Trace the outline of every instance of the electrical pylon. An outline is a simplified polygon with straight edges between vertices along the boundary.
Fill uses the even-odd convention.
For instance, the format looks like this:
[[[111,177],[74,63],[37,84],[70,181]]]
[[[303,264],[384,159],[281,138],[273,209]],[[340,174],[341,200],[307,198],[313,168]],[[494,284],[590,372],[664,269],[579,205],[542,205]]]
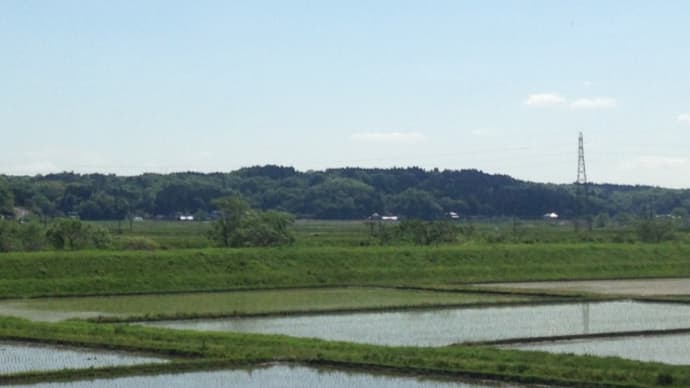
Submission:
[[[585,161],[583,135],[580,131],[578,142],[578,166],[576,186],[576,201],[577,203],[575,228],[579,229],[580,222],[584,220],[591,230],[591,223],[588,216],[588,198],[589,194]]]

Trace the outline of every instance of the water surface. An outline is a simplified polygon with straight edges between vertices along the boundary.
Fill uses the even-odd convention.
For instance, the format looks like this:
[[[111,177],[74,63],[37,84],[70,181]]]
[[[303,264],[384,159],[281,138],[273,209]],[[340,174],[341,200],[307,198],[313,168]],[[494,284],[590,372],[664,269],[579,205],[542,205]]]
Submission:
[[[164,359],[120,352],[105,351],[48,345],[40,345],[10,342],[0,342],[0,374],[8,374],[32,371],[45,371],[66,369],[117,366],[121,366],[138,364],[166,362]]]
[[[221,331],[283,334],[293,336],[387,345],[438,346],[470,341],[482,341],[517,338],[611,332],[682,328],[690,326],[690,306],[676,304],[646,303],[627,301],[612,302],[513,306],[505,307],[442,309],[435,310],[312,315],[306,316],[248,318],[151,322],[145,324],[162,327],[208,331]]]
[[[33,385],[32,387],[50,388],[55,387],[73,387],[77,388],[88,387],[123,388],[127,387],[168,388],[206,387],[289,388],[346,388],[361,387],[386,388],[461,388],[517,387],[515,385],[456,382],[425,379],[420,378],[383,375],[316,369],[306,367],[277,365],[271,367],[246,370],[238,370],[203,372],[194,372],[178,374],[166,374],[150,376],[141,376],[60,383],[52,383]]]
[[[164,294],[43,298],[0,300],[0,315],[13,315],[33,320],[56,321],[72,318],[82,318],[102,316],[165,315],[196,314],[200,315],[207,314],[220,315],[270,313],[285,311],[310,311],[342,309],[387,308],[427,305],[449,305],[525,301],[530,297],[467,293],[427,291],[358,287],[339,287],[337,288],[237,291],[223,292],[203,292]]]
[[[558,353],[568,353],[581,355],[612,356],[642,361],[659,362],[678,365],[690,365],[690,335],[684,334],[682,335],[646,336],[632,337],[624,337],[601,339],[593,339],[566,341],[559,341],[509,346],[513,348],[524,350],[537,350]]]

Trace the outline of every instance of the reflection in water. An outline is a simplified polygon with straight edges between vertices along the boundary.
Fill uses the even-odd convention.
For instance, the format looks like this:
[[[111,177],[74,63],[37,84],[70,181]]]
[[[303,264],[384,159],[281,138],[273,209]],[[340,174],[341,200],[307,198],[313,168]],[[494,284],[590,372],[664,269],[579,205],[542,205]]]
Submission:
[[[537,350],[558,353],[564,353],[585,354],[599,356],[615,356],[642,361],[650,361],[681,365],[690,365],[690,334],[677,335],[647,336],[587,339],[547,342],[532,344],[511,345],[507,347],[523,350]]]
[[[83,368],[130,365],[148,363],[167,362],[163,359],[148,357],[120,352],[104,351],[89,349],[82,349],[70,347],[41,345],[20,343],[0,342],[0,374],[6,374],[33,371],[41,371],[58,370],[68,368]]]
[[[589,303],[583,303],[582,306],[582,310],[583,330],[583,334],[589,334],[590,332],[589,328],[590,324],[590,316],[589,318],[590,308]]]
[[[510,306],[483,308],[466,308],[420,311],[408,311],[369,313],[329,314],[302,316],[151,322],[146,325],[199,330],[274,333],[303,337],[315,337],[325,339],[388,345],[439,346],[468,341],[487,341],[512,338],[540,337],[623,331],[656,330],[686,327],[690,319],[690,306],[626,301],[613,302]]]
[[[320,370],[312,368],[278,365],[265,368],[258,368],[251,370],[237,370],[144,376],[59,383],[40,384],[33,386],[44,388],[70,387],[81,388],[88,387],[123,388],[128,387],[168,388],[209,387],[284,388],[343,388],[362,387],[385,388],[478,388],[501,387],[516,387],[515,385],[495,384],[480,382],[475,383],[456,381],[446,381],[386,375],[379,375],[329,370]]]

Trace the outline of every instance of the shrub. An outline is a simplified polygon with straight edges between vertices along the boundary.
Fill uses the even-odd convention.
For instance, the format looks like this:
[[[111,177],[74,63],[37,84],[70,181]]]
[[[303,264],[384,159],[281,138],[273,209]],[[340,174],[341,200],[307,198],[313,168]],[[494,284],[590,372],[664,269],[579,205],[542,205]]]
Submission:
[[[418,245],[428,245],[442,243],[448,243],[457,241],[458,231],[457,225],[449,221],[432,221],[410,220],[406,220],[395,226],[394,235],[399,239],[405,241],[410,241]]]
[[[646,242],[658,243],[663,241],[667,241],[675,239],[675,231],[676,227],[673,220],[665,218],[650,218],[638,221],[635,228],[638,236],[641,241]]]
[[[78,220],[74,219],[60,219],[50,225],[46,233],[47,238],[54,248],[59,249],[69,249],[71,250],[89,248],[90,247],[101,249],[109,248],[112,243],[111,235],[106,229],[85,224]]]
[[[673,383],[673,378],[671,374],[662,372],[657,374],[657,384],[660,385],[672,385]]]
[[[294,241],[291,229],[294,219],[292,215],[285,213],[273,211],[264,212],[252,209],[246,201],[237,195],[218,199],[214,203],[219,211],[221,217],[212,223],[212,229],[208,237],[220,245],[228,247],[257,246],[272,246],[290,244]]]
[[[112,238],[110,233],[107,229],[100,227],[88,226],[87,231],[90,241],[94,248],[101,249],[107,249],[112,247]]]
[[[160,248],[160,245],[155,241],[149,238],[143,237],[126,237],[119,240],[118,245],[120,249],[133,250],[156,250]]]
[[[17,224],[13,222],[9,221],[0,221],[0,252],[6,252],[18,250],[20,249],[20,243],[17,237]]]
[[[19,237],[21,241],[22,250],[27,251],[36,251],[44,249],[47,244],[45,229],[42,225],[36,223],[20,224],[19,227]]]
[[[13,221],[0,221],[0,252],[19,251],[35,251],[44,249],[47,243],[45,235],[45,230],[41,225],[34,223],[20,224]]]

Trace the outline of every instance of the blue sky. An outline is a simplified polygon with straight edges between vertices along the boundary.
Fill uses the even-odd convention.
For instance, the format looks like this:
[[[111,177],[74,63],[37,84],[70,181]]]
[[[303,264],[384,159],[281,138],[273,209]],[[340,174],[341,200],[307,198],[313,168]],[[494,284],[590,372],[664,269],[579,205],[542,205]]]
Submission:
[[[347,166],[379,167],[402,166],[448,169],[474,168],[540,182],[573,182],[577,174],[577,132],[584,132],[588,175],[590,181],[690,187],[690,22],[690,1],[350,1],[346,2],[222,1],[58,1],[3,0],[0,4],[0,174],[33,174],[67,170],[127,174],[188,170],[225,171],[251,165],[271,163],[295,166],[302,170]]]

